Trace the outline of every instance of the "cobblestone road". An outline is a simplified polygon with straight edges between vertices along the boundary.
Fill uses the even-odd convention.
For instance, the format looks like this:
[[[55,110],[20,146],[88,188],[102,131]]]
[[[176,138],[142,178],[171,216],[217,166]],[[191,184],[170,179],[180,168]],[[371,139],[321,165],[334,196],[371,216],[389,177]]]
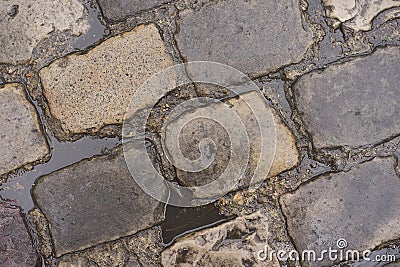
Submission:
[[[0,0],[0,267],[19,266],[369,266],[400,266],[400,10],[400,0],[148,0],[68,0],[60,2],[47,0]],[[122,143],[124,116],[133,94],[152,97],[151,91],[140,91],[145,81],[166,68],[190,61],[211,61],[226,64],[246,74],[260,90],[246,94],[257,106],[247,106],[225,88],[205,83],[193,82],[180,86],[159,99],[146,122],[146,147],[153,166],[165,179],[181,186],[199,186],[213,181],[228,169],[232,152],[229,132],[213,121],[188,119],[207,110],[224,114],[223,107],[229,106],[245,126],[249,137],[249,152],[241,180],[226,194],[211,204],[194,208],[170,207],[152,198],[132,179]],[[254,190],[248,188],[251,177],[256,174],[262,151],[260,121],[250,113],[255,111],[271,118],[276,135],[269,171],[256,178],[263,182]],[[195,172],[174,166],[175,158],[164,147],[175,129],[187,121],[179,139],[183,155],[191,160],[216,152],[215,160],[203,170]],[[168,121],[174,110],[192,99],[217,101]],[[202,146],[203,138],[212,138],[215,146]],[[367,251],[370,260],[355,255]],[[327,251],[332,249],[338,253],[334,259]],[[141,104],[149,100],[138,98],[135,103]],[[188,80],[194,74],[187,68]],[[165,197],[173,191],[160,191]]]

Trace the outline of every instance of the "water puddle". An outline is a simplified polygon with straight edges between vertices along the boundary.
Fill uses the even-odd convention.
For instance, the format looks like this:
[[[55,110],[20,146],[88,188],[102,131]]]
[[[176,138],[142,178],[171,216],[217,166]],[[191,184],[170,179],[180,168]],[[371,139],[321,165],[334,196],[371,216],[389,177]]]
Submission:
[[[99,6],[92,0],[86,0],[82,2],[89,14],[89,18],[90,28],[88,32],[77,39],[73,45],[75,49],[82,50],[94,44],[99,41],[110,33],[110,32],[106,24],[101,18],[101,12]]]
[[[219,209],[212,204],[207,205],[198,207],[190,208],[184,208],[172,206],[166,206],[165,220],[160,224],[162,232],[162,236],[163,242],[166,247],[171,245],[177,238],[186,234],[196,231],[219,224],[228,221],[234,217],[226,217],[219,214]]]

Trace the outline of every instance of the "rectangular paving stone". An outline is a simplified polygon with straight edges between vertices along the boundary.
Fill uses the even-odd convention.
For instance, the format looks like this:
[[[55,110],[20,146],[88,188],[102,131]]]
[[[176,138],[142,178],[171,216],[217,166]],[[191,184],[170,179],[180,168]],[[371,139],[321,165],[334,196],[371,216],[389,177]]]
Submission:
[[[290,63],[299,62],[312,42],[312,32],[302,22],[299,1],[295,0],[276,1],[272,0],[255,0],[249,1],[234,0],[230,1],[220,1],[206,5],[198,11],[184,11],[180,13],[180,30],[177,34],[178,46],[183,56],[189,61],[213,61],[223,63],[233,67],[245,73],[256,76],[270,72]]]
[[[138,26],[130,32],[108,39],[85,54],[73,54],[55,61],[49,66],[40,70],[40,75],[43,86],[43,92],[48,101],[52,115],[61,121],[62,129],[68,133],[80,133],[96,131],[108,124],[121,124],[126,109],[136,89],[146,80],[158,72],[172,65],[171,57],[166,52],[158,30],[154,24]]]
[[[357,147],[370,144],[375,144],[400,133],[400,122],[399,118],[400,110],[400,78],[399,74],[400,64],[400,47],[390,47],[376,50],[373,54],[355,59],[343,64],[330,66],[321,72],[316,71],[301,77],[295,85],[294,90],[297,108],[307,129],[311,135],[315,148],[344,146]]]
[[[287,219],[289,235],[293,238],[295,246],[300,253],[305,250],[314,250],[319,258],[321,251],[330,247],[338,250],[337,240],[345,239],[348,245],[345,250],[357,250],[361,252],[367,249],[371,250],[382,243],[400,238],[400,216],[398,209],[400,202],[400,179],[394,171],[395,160],[391,158],[377,158],[369,162],[364,163],[346,172],[323,175],[301,186],[294,192],[283,195],[280,200],[284,214]],[[316,262],[303,261],[303,266],[333,266],[333,262],[329,261],[328,254],[325,254],[325,260]]]
[[[130,235],[159,223],[163,218],[163,209],[159,202],[155,200],[142,191],[131,176],[125,162],[123,155],[119,154],[115,157],[101,157],[89,160],[85,160],[39,179],[33,190],[33,196],[38,206],[49,221],[52,236],[57,256],[71,252],[81,250],[106,241],[115,240],[121,237]]]
[[[199,142],[205,138],[211,138],[216,145],[216,155],[214,161],[205,169],[197,172],[193,172],[182,170],[176,167],[177,178],[185,185],[190,187],[208,184],[217,179],[227,168],[228,164],[231,159],[231,150],[230,135],[235,135],[235,133],[228,133],[226,129],[220,124],[211,120],[202,118],[191,120],[192,117],[203,116],[204,112],[210,110],[215,114],[225,114],[225,116],[230,117],[224,110],[224,106],[229,106],[232,112],[236,114],[244,124],[249,140],[250,149],[248,165],[243,180],[239,182],[235,188],[247,186],[255,172],[256,168],[259,164],[261,153],[260,147],[261,139],[259,130],[259,126],[253,112],[257,108],[257,114],[267,114],[272,111],[273,117],[272,125],[266,125],[265,127],[276,127],[276,149],[266,156],[274,156],[269,174],[264,177],[258,177],[256,181],[260,181],[265,178],[274,176],[296,166],[299,161],[299,153],[296,146],[296,142],[292,133],[273,109],[268,106],[265,99],[261,93],[253,91],[245,94],[247,100],[251,99],[258,105],[255,107],[249,107],[241,98],[233,98],[227,99],[222,102],[215,103],[183,113],[166,126],[165,142],[168,150],[168,145],[174,141],[169,139],[174,138],[173,130],[178,129],[183,122],[188,122],[181,130],[179,138],[179,144],[184,156],[193,160],[201,156],[198,148]],[[237,118],[230,118],[230,124],[235,125],[234,119]],[[171,157],[172,161],[177,161],[172,154]],[[236,125],[239,125],[240,121],[236,121]]]
[[[252,214],[236,218],[236,219],[211,228],[199,231],[179,238],[176,243],[162,252],[161,262],[163,266],[199,266],[203,267],[220,266],[262,266],[277,267],[281,265],[274,256],[270,261],[260,261],[257,257],[258,251],[265,250],[265,246],[269,248],[268,243],[270,236],[268,229],[269,221],[267,216],[258,211]]]
[[[142,11],[150,9],[165,3],[172,2],[171,0],[144,0],[146,1],[140,0],[99,0],[99,5],[100,5],[104,15],[109,21],[121,21],[129,16],[134,15]]]
[[[14,83],[12,84],[7,84],[2,88],[0,88],[0,150],[2,154],[0,158],[0,175],[4,174],[23,165],[42,159],[48,155],[49,151],[46,140],[42,133],[35,107],[29,102],[23,84]]]
[[[89,22],[88,13],[82,3],[77,0],[56,1],[48,0],[37,1],[35,0],[0,0],[0,24],[4,30],[0,34],[0,63],[8,63],[15,64],[22,63],[30,59],[34,48],[44,39],[48,37],[50,32],[58,32],[69,31],[76,36],[87,33],[90,27]]]

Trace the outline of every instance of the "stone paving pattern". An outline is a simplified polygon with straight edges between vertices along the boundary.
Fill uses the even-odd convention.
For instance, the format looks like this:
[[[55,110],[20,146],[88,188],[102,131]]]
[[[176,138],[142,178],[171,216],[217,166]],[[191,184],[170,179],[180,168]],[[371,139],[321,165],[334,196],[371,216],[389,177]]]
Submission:
[[[399,183],[400,134],[399,113],[400,3],[395,0],[325,0],[321,1],[301,0],[230,0],[153,0],[149,1],[103,0],[93,1],[69,0],[61,2],[49,1],[0,0],[0,151],[0,183],[13,181],[14,176],[21,172],[36,173],[33,167],[52,156],[44,135],[53,140],[53,134],[66,144],[85,135],[104,138],[104,129],[110,129],[110,135],[119,135],[124,113],[132,95],[142,82],[159,71],[176,63],[195,60],[208,60],[227,64],[249,75],[262,90],[262,104],[256,108],[272,111],[277,129],[277,149],[271,170],[261,187],[254,191],[237,188],[212,205],[216,210],[227,216],[225,222],[184,234],[165,248],[160,224],[164,219],[163,206],[140,190],[128,172],[119,147],[45,175],[37,180],[31,192],[37,208],[23,216],[11,198],[0,202],[0,266],[36,266],[39,258],[47,266],[332,266],[333,262],[314,262],[286,260],[261,262],[256,258],[258,250],[265,248],[284,251],[310,249],[320,250],[327,246],[334,246],[337,238],[346,238],[350,249],[386,250],[391,245],[400,246]],[[213,166],[213,172],[188,175],[163,164],[156,132],[148,138],[156,148],[150,147],[155,166],[179,183],[190,183],[198,179],[205,180],[224,169],[225,153]],[[160,100],[154,112],[163,122],[182,96],[227,97],[219,91],[192,84],[192,91],[185,93],[185,88]],[[199,136],[209,133],[221,144],[226,136],[220,131],[188,125]],[[221,100],[236,107],[244,118],[247,114],[234,97]],[[191,224],[176,217],[176,225]],[[250,133],[255,126],[246,118]],[[398,261],[385,266],[400,266]],[[85,41],[75,47],[78,38]],[[256,137],[251,146],[256,147]],[[100,30],[100,36],[93,35]]]

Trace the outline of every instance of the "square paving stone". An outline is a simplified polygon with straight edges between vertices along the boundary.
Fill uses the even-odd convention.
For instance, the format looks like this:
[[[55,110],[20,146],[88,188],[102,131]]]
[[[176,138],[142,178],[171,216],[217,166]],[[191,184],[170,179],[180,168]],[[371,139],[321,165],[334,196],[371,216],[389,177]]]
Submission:
[[[47,67],[40,70],[40,75],[43,86],[43,92],[48,101],[51,114],[61,122],[61,127],[68,133],[75,133],[94,132],[109,124],[121,124],[127,107],[133,95],[143,82],[160,71],[173,65],[171,57],[166,53],[164,45],[157,28],[154,24],[137,26],[131,31],[115,37],[108,39],[85,54],[73,54],[55,61]]]
[[[178,46],[183,56],[189,61],[213,61],[223,63],[233,67],[245,73],[256,76],[270,72],[290,63],[299,62],[303,57],[307,49],[312,43],[312,32],[302,21],[299,0],[293,0],[278,1],[272,0],[255,0],[249,1],[234,0],[230,1],[221,1],[207,4],[198,11],[185,11],[180,13],[179,28],[177,35]]]
[[[314,146],[319,149],[321,148],[343,146],[358,147],[370,144],[375,144],[394,136],[400,134],[400,122],[399,118],[400,110],[400,47],[389,47],[376,50],[373,54],[355,59],[346,63],[330,66],[321,72],[315,71],[300,78],[294,87],[296,104],[303,121],[313,140]]]
[[[23,165],[39,160],[45,157],[49,152],[46,140],[43,134],[39,123],[39,119],[34,106],[29,102],[23,84],[14,83],[12,84],[7,84],[2,88],[0,88],[0,150],[2,154],[0,158],[0,175],[8,172]]]
[[[345,239],[348,245],[345,250],[357,250],[361,252],[367,249],[373,249],[382,243],[400,238],[400,214],[398,210],[400,203],[400,179],[394,171],[395,161],[391,158],[377,158],[369,162],[364,163],[347,172],[323,175],[301,186],[294,192],[283,195],[280,200],[284,214],[287,218],[288,230],[299,253],[305,250],[314,250],[319,258],[322,250],[330,248],[338,250],[337,243],[338,239]],[[325,253],[325,260],[316,262],[303,261],[303,266],[329,266],[334,265]]]
[[[85,160],[39,179],[33,190],[34,199],[50,223],[50,229],[53,239],[57,256],[67,253],[84,249],[99,243],[117,239],[121,237],[130,235],[159,223],[163,218],[163,212],[162,205],[142,191],[131,176],[125,162],[124,157],[120,154],[113,158],[107,157],[101,157],[89,160]]]

